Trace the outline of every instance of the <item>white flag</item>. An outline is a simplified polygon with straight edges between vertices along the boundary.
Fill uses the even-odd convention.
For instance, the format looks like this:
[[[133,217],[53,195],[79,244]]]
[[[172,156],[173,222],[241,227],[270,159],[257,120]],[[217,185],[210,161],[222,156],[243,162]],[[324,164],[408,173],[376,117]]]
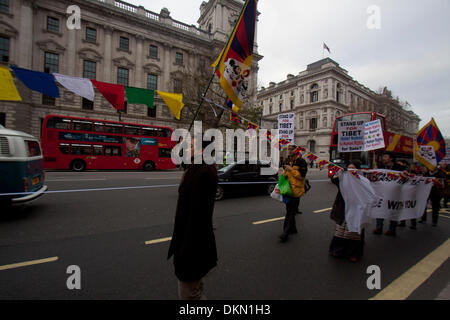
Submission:
[[[56,73],[52,73],[57,81],[68,90],[73,92],[78,95],[91,101],[95,101],[94,100],[95,95],[94,90],[92,83],[89,79],[84,78],[80,78],[63,75]]]

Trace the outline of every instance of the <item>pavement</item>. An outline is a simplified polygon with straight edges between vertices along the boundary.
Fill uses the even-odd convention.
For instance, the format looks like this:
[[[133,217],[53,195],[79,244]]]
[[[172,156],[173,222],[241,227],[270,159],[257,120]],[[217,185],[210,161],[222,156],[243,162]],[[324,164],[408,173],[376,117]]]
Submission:
[[[177,285],[171,260],[166,259],[173,228],[173,221],[177,198],[177,186],[183,172],[95,171],[82,173],[66,172],[47,172],[47,182],[50,192],[33,202],[12,208],[0,215],[0,299],[150,299],[177,299]],[[214,218],[216,239],[219,257],[218,265],[205,279],[206,294],[209,299],[266,300],[354,299],[365,300],[382,296],[403,299],[449,299],[450,265],[449,256],[450,212],[442,211],[438,226],[420,225],[416,231],[401,227],[396,238],[374,235],[367,229],[365,252],[364,257],[357,263],[332,258],[328,254],[328,247],[334,232],[334,222],[328,217],[337,189],[327,179],[326,172],[311,169],[308,176],[313,188],[301,201],[302,214],[296,217],[299,234],[292,236],[287,243],[280,243],[277,237],[281,232],[285,207],[265,194],[252,194],[229,198],[216,203]],[[368,267],[376,265],[381,269],[381,289],[368,289],[367,282],[369,278]],[[70,290],[68,286],[73,270],[72,266],[79,266],[82,288]]]

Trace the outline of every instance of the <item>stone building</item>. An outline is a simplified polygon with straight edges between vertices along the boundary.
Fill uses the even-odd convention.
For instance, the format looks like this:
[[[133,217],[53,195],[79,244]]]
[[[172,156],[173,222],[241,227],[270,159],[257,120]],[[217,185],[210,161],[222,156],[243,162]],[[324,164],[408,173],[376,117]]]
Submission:
[[[291,74],[287,75],[287,79],[279,83],[270,82],[268,89],[263,87],[258,91],[257,100],[257,105],[263,108],[263,128],[275,128],[277,124],[278,114],[290,112],[295,113],[295,141],[297,145],[304,146],[322,158],[328,159],[332,132],[335,118],[343,114],[354,112],[373,111],[385,115],[389,131],[409,136],[413,136],[417,133],[420,120],[418,116],[404,107],[401,103],[386,94],[386,90],[382,93],[376,93],[355,80],[336,62],[328,57],[307,66],[306,70],[295,76]]]
[[[201,4],[198,26],[185,24],[172,18],[168,9],[163,8],[159,14],[119,0],[0,0],[0,63],[43,72],[55,72],[71,76],[88,78],[100,81],[169,92],[182,92],[182,74],[190,70],[203,69],[213,72],[210,66],[222,49],[243,6],[243,0],[210,0]],[[0,123],[9,128],[24,131],[39,137],[43,118],[48,114],[56,114],[122,121],[145,124],[164,125],[174,128],[185,127],[186,122],[176,120],[160,98],[156,94],[154,110],[142,105],[128,105],[125,113],[120,114],[96,91],[95,102],[85,100],[60,86],[60,98],[54,99],[28,89],[17,79],[16,84],[23,99],[22,103],[0,101]],[[81,15],[81,28],[73,30],[67,26],[71,23],[72,12],[67,13],[69,6],[79,6]],[[258,59],[254,59],[252,85],[256,88]]]

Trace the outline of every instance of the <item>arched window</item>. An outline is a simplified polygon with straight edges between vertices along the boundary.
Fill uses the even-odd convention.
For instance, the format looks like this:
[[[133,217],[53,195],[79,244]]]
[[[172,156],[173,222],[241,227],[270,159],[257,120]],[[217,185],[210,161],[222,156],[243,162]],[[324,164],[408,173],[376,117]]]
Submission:
[[[312,102],[310,103],[318,102],[318,87],[319,89],[318,83],[317,85],[316,83],[312,85],[310,89],[311,89],[311,94],[310,92],[311,97],[310,101]]]

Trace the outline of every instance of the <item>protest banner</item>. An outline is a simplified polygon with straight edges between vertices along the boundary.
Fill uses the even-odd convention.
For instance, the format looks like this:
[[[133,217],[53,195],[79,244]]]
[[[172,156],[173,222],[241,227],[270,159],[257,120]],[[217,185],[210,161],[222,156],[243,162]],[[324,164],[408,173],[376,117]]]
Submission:
[[[283,139],[289,141],[289,143],[293,143],[294,141],[295,127],[294,128],[295,114],[293,113],[287,113],[285,114],[280,114],[278,117],[278,125],[279,135],[280,139]]]
[[[382,127],[380,120],[379,119],[377,120],[365,123],[364,128],[364,151],[368,151],[385,148],[385,144],[384,139]]]
[[[364,147],[364,121],[338,121],[338,152],[358,152],[363,151]]]

